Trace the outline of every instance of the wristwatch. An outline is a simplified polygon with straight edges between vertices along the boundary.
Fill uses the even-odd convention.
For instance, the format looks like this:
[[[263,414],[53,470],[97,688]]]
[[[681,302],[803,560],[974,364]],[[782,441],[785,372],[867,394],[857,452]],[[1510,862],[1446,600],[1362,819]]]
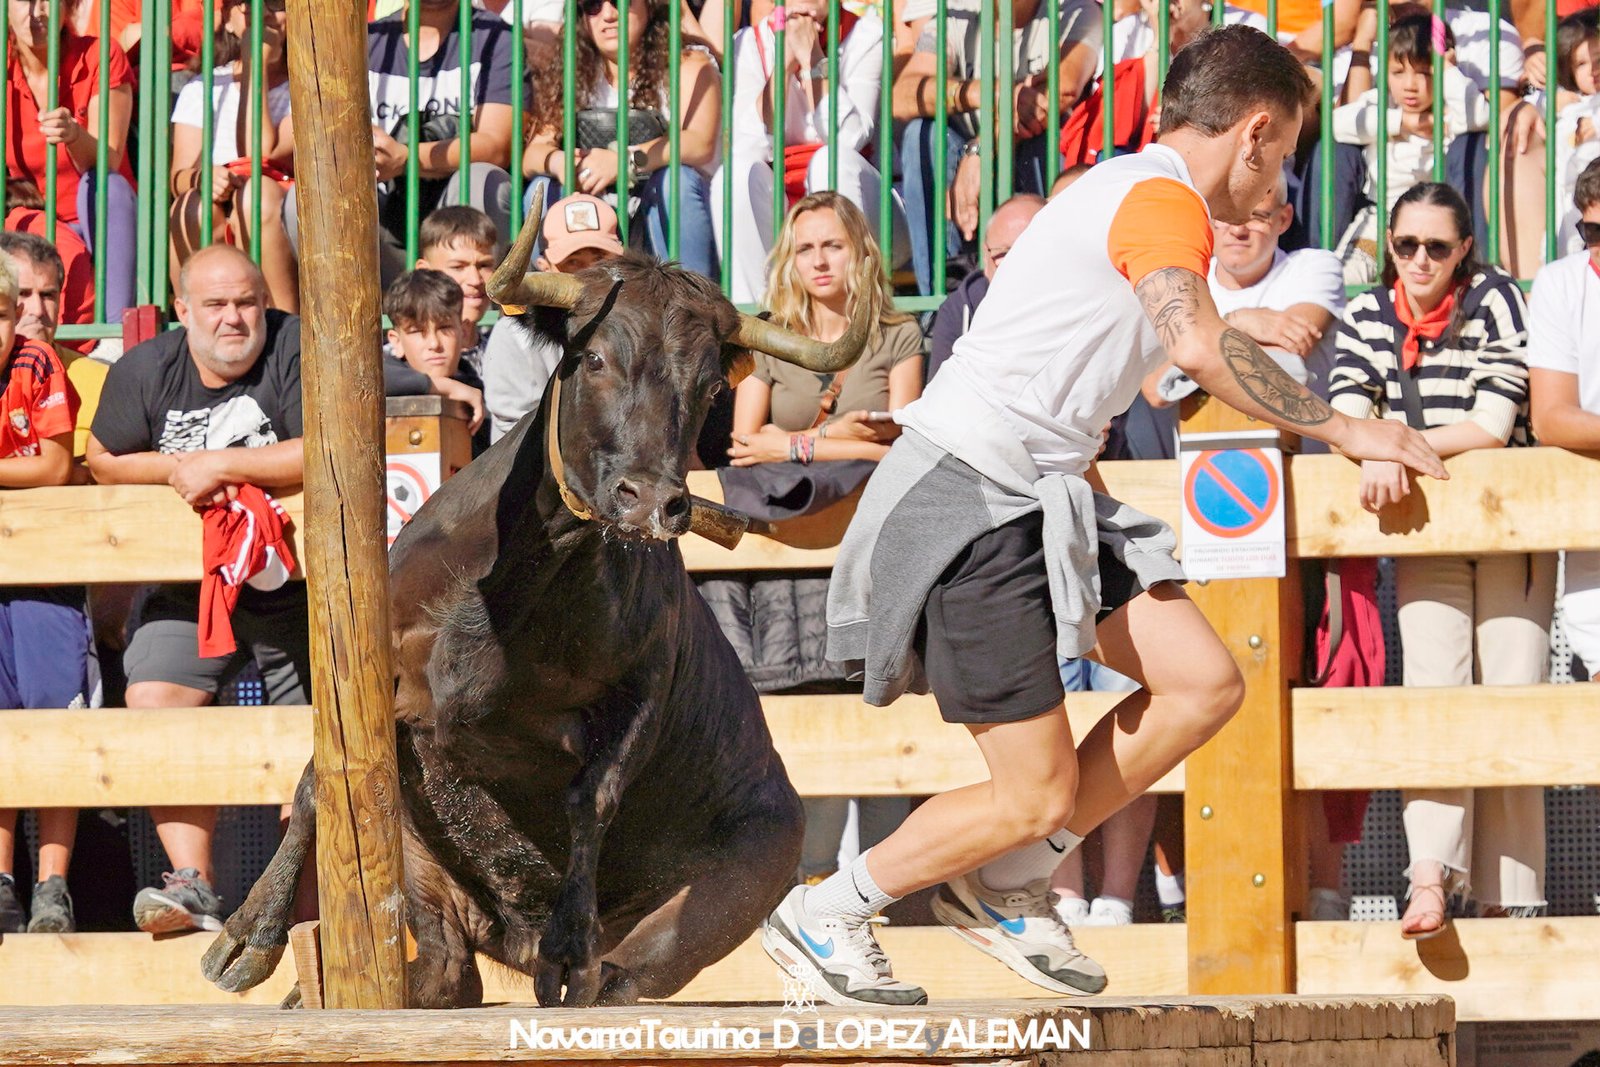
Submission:
[[[634,146],[630,151],[629,162],[631,172],[636,176],[642,176],[646,174],[649,168],[649,160],[648,153],[641,147]]]

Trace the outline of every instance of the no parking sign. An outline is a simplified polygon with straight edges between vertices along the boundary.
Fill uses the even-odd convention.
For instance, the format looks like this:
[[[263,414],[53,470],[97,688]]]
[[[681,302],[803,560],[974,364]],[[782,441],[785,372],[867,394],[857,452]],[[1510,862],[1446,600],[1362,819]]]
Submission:
[[[1276,431],[1184,435],[1180,444],[1183,507],[1182,524],[1183,568],[1191,579],[1285,577],[1286,567],[1282,459]]]

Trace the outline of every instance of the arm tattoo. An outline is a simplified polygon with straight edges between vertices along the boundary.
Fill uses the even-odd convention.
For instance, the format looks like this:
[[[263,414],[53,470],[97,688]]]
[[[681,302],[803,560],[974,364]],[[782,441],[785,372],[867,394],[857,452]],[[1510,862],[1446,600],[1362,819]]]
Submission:
[[[1327,422],[1333,415],[1332,409],[1326,402],[1299,383],[1253,341],[1236,329],[1229,328],[1223,333],[1220,340],[1221,354],[1231,373],[1247,395],[1267,410],[1293,425],[1312,426]]]
[[[1195,325],[1199,308],[1198,289],[1201,279],[1191,271],[1182,268],[1168,267],[1151,272],[1136,286],[1136,292],[1163,345],[1170,351],[1182,334]]]

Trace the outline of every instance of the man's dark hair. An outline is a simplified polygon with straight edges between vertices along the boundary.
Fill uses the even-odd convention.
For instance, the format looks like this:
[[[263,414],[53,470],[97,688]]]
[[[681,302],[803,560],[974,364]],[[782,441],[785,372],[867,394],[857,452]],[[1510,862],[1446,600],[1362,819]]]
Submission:
[[[1399,62],[1413,69],[1431,74],[1433,59],[1433,15],[1419,13],[1406,15],[1391,22],[1389,41],[1389,63]],[[1455,36],[1447,23],[1443,28],[1446,50],[1455,48]]]
[[[24,259],[37,268],[54,269],[58,288],[65,283],[64,263],[57,249],[50,242],[35,234],[15,231],[0,231],[0,251],[14,259]]]
[[[1579,175],[1576,181],[1574,196],[1575,207],[1581,213],[1600,202],[1600,158],[1590,162]]]
[[[1284,117],[1297,115],[1313,92],[1312,82],[1301,63],[1288,50],[1261,31],[1241,25],[1229,25],[1204,32],[1174,56],[1162,90],[1161,135],[1190,126],[1212,137],[1226,132],[1252,112],[1264,108]]]
[[[484,212],[469,206],[457,205],[440,208],[432,212],[421,221],[419,232],[419,247],[423,253],[434,247],[448,247],[463,238],[494,253],[498,247],[499,235],[495,224]]]
[[[407,326],[446,325],[460,326],[464,294],[458,283],[444,273],[426,269],[419,269],[402,275],[391,284],[384,295],[383,311],[396,328],[403,329]]]

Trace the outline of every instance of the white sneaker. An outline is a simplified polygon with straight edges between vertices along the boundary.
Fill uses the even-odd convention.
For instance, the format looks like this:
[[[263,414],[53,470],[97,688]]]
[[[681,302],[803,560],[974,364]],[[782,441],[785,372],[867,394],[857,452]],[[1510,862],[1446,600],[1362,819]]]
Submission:
[[[1066,926],[1083,925],[1088,921],[1090,913],[1090,902],[1080,897],[1068,897],[1057,894],[1053,907],[1061,920]]]
[[[808,886],[795,886],[763,924],[762,947],[787,974],[804,983],[815,995],[834,1005],[898,1006],[927,1004],[927,994],[923,988],[894,979],[888,959],[872,934],[871,925],[887,921],[877,918],[856,924],[831,915],[811,913],[804,905]]]
[[[1022,889],[999,891],[987,889],[975,872],[947,881],[930,903],[934,916],[974,947],[997,959],[1028,980],[1051,991],[1070,995],[1099,993],[1107,987],[1104,968],[1077,949],[1071,934],[1054,907],[1047,880],[1041,879]]]
[[[1093,901],[1083,925],[1100,927],[1132,925],[1132,905],[1122,900],[1104,897],[1098,897]]]

